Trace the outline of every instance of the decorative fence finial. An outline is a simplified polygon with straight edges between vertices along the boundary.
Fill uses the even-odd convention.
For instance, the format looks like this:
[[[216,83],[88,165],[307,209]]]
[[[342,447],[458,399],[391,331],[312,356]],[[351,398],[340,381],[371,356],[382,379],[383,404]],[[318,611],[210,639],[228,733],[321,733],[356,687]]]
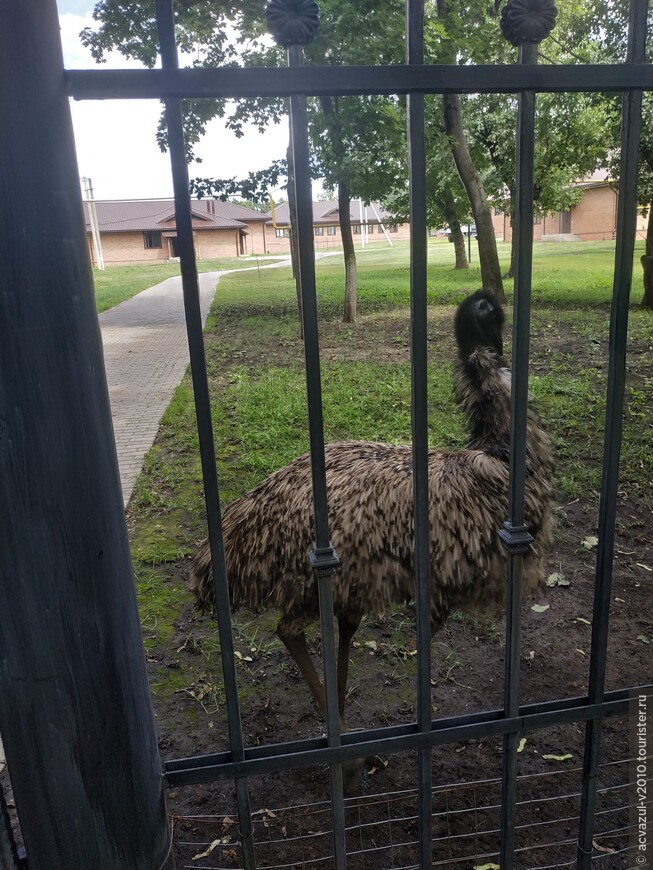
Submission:
[[[501,19],[501,29],[505,38],[515,46],[520,46],[526,44],[537,44],[547,37],[554,27],[557,14],[557,9],[552,0],[509,0],[508,4],[503,8]]]
[[[296,45],[305,45],[312,41],[319,25],[319,8],[315,0],[270,0],[266,8],[266,13],[268,29],[278,44],[286,48]]]

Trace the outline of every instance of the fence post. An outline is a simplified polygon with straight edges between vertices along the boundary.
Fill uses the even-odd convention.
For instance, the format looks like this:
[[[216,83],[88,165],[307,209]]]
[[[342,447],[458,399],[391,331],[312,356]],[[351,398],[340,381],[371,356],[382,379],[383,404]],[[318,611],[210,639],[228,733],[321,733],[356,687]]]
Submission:
[[[144,662],[102,353],[85,232],[55,0],[5,0],[0,15],[0,276],[0,697],[0,727],[31,870],[171,870],[170,837],[164,806],[160,764]]]

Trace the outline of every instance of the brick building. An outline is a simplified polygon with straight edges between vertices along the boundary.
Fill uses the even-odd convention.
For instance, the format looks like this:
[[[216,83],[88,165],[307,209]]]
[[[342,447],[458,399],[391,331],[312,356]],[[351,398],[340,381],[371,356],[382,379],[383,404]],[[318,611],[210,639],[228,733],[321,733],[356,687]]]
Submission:
[[[408,224],[395,224],[379,203],[373,203],[367,206],[354,199],[350,205],[350,219],[355,243],[357,247],[380,242],[387,244],[395,240],[410,238],[410,229]],[[342,247],[342,237],[340,232],[338,203],[334,201],[313,201],[313,228],[314,242],[316,250],[338,249]],[[269,253],[289,253],[289,205],[285,203],[275,208],[273,216],[269,213],[267,225],[268,232],[267,241]]]
[[[165,262],[178,256],[177,235],[173,200],[144,200],[93,201],[105,265]],[[269,216],[234,203],[215,201],[211,199],[192,202],[192,222],[197,259],[209,259],[267,252],[266,235]],[[87,237],[92,260],[95,264],[95,254],[91,230],[89,209],[91,203],[85,203]]]
[[[615,238],[616,228],[618,192],[616,185],[605,179],[605,170],[573,186],[583,192],[580,200],[568,211],[534,218],[533,240],[552,240],[560,236],[587,241],[611,240]],[[496,237],[510,243],[512,237],[512,229],[509,216],[499,210],[495,210],[493,221]],[[643,238],[646,234],[646,219],[638,214],[637,223],[637,236]]]
[[[177,236],[173,199],[152,199],[148,200],[98,200],[93,203],[95,210],[105,265],[165,262],[178,256]],[[289,209],[287,203],[277,207],[274,213],[261,213],[235,203],[206,199],[192,202],[191,207],[196,256],[198,260],[254,254],[289,254]],[[365,207],[355,200],[351,206],[350,218],[355,241],[364,244],[409,238],[409,226],[386,222],[388,215],[377,202]],[[337,201],[313,202],[315,248],[319,250],[342,247]],[[92,262],[96,260],[90,224],[90,203],[85,203],[87,236]]]

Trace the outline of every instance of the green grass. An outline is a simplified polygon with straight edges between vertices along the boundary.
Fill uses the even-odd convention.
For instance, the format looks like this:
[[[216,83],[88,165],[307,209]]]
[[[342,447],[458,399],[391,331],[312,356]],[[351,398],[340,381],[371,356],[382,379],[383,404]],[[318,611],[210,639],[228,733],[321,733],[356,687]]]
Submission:
[[[612,242],[572,242],[568,243],[536,243],[534,247],[533,268],[533,304],[566,308],[609,304],[612,289],[614,246]],[[409,242],[397,242],[392,249],[380,244],[357,251],[358,271],[358,306],[360,315],[409,304]],[[286,314],[295,310],[295,291],[290,268],[262,271],[255,281],[245,276],[230,276],[222,281],[216,309],[245,306],[253,314]],[[480,288],[481,280],[477,249],[472,246],[472,260],[469,270],[453,270],[453,248],[446,240],[429,240],[428,299],[430,305],[455,304],[465,292]],[[342,286],[344,269],[340,255],[318,261],[316,272],[320,312],[326,318],[338,316],[342,308]],[[642,242],[637,244],[634,270],[634,299],[638,299],[641,292],[641,271],[638,260]],[[510,256],[510,247],[499,242],[498,249],[502,269],[507,272]],[[511,294],[512,281],[506,280],[506,293]]]
[[[161,263],[159,264],[139,264],[120,266],[111,266],[102,271],[95,269],[93,271],[97,310],[99,314],[130,298],[140,292],[166,279],[180,274],[179,263]],[[275,261],[259,258],[225,258],[221,259],[197,261],[198,272],[251,268]]]
[[[206,330],[207,367],[212,395],[216,448],[222,500],[227,503],[308,448],[305,373],[297,320],[295,290],[289,268],[234,274],[221,280]],[[595,504],[601,476],[613,246],[609,243],[547,243],[534,246],[531,378],[533,401],[556,445],[558,497],[563,504],[578,497]],[[382,245],[359,253],[359,320],[350,326],[341,322],[343,271],[339,256],[324,259],[317,264],[325,437],[328,441],[351,438],[409,443],[410,434],[409,295],[408,245],[397,244],[392,250]],[[191,388],[187,377],[174,394],[131,501],[132,542],[145,635],[150,648],[169,643],[180,610],[189,599],[179,575],[205,532],[203,494]],[[481,283],[476,264],[466,273],[452,269],[452,250],[446,241],[429,244],[429,432],[431,445],[456,449],[464,446],[464,429],[453,400],[451,376],[454,348],[450,325],[455,303]],[[652,500],[653,455],[650,449],[653,414],[653,315],[634,306],[630,312],[629,359],[620,488]],[[161,675],[153,689],[163,694],[179,691],[179,674]],[[219,672],[218,644],[202,661],[207,674]],[[641,276],[636,266],[634,298],[638,301]],[[506,246],[499,246],[505,266],[509,253]]]

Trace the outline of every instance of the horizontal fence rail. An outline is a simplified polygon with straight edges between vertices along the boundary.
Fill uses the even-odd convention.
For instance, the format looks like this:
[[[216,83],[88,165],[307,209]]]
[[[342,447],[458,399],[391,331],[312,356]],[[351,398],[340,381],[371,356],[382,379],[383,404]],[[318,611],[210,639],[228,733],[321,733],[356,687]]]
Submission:
[[[590,705],[586,698],[574,698],[528,705],[520,708],[519,716],[511,719],[505,718],[503,709],[433,720],[430,732],[420,732],[416,723],[343,734],[340,748],[329,748],[325,737],[263,746],[245,748],[245,762],[234,762],[229,752],[168,761],[165,765],[164,780],[171,787],[231,778],[242,775],[256,775],[272,771],[332,762],[336,759],[346,759],[383,752],[397,753],[482,737],[527,732],[554,726],[627,713],[633,695],[648,694],[653,690],[653,683],[606,693],[604,702]]]
[[[70,95],[76,99],[157,99],[169,97],[198,98],[245,98],[253,96],[278,97],[297,95],[356,95],[426,93],[516,93],[525,89],[541,92],[614,92],[636,89],[653,90],[653,70],[649,64],[621,64],[617,65],[560,65],[488,66],[424,65],[303,67],[300,75],[296,69],[276,68],[181,69],[177,70],[71,70],[67,72]]]

